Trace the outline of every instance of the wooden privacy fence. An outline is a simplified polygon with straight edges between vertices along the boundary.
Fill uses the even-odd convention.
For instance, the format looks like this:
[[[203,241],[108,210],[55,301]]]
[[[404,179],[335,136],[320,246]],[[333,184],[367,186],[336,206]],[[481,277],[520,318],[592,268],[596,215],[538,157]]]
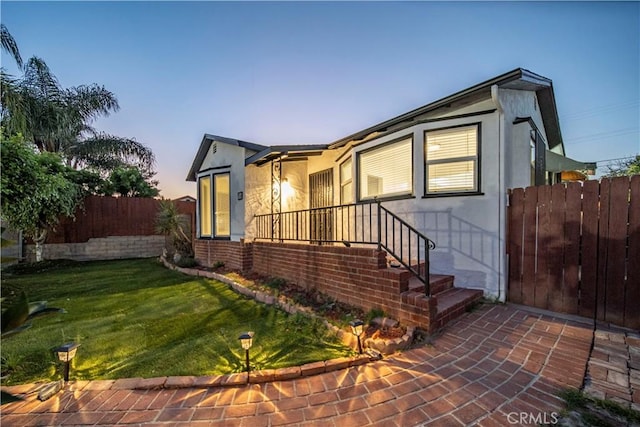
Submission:
[[[509,282],[508,299],[512,302],[554,311],[579,315],[635,329],[640,329],[640,175],[591,181],[509,190],[508,227]]]
[[[63,219],[53,232],[49,233],[46,243],[81,243],[86,242],[91,238],[102,238],[112,236],[146,236],[155,234],[155,221],[160,201],[152,198],[113,197],[89,196],[84,200],[84,204],[75,213],[75,219]],[[195,203],[191,202],[174,201],[180,213],[189,216],[190,229],[195,231]]]

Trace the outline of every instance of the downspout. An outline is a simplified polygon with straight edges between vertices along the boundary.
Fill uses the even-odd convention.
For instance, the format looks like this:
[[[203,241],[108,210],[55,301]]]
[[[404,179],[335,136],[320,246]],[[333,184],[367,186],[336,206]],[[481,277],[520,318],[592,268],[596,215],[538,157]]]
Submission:
[[[500,261],[498,279],[498,300],[504,302],[506,299],[506,291],[508,268],[505,239],[506,235],[505,229],[506,227],[505,221],[506,211],[506,193],[502,195],[505,170],[505,162],[503,153],[505,153],[504,128],[505,121],[504,118],[504,109],[500,101],[499,94],[499,87],[495,84],[491,86],[491,98],[498,111],[498,150],[497,154],[498,166],[498,186],[500,194],[499,199],[497,215],[498,219],[498,238],[500,254],[504,254],[504,258],[498,257]]]

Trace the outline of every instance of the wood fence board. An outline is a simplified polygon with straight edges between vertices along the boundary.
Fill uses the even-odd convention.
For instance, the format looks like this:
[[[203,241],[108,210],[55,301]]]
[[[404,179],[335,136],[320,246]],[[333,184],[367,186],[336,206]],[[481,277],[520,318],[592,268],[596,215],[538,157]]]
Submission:
[[[630,185],[629,220],[628,231],[627,276],[626,286],[624,324],[623,326],[637,330],[640,330],[640,175],[631,176]]]
[[[551,234],[550,221],[551,211],[551,192],[549,186],[539,186],[538,193],[537,213],[538,219],[537,260],[535,298],[535,307],[546,309],[548,308],[549,287],[548,260],[544,255],[549,249],[550,241],[554,238]]]
[[[606,309],[605,320],[621,326],[624,321],[624,309],[626,262],[627,226],[628,216],[629,194],[629,177],[619,177],[611,180],[611,186],[609,210],[609,233],[607,243],[608,262],[606,268],[606,283],[605,287]]]
[[[575,182],[569,182],[566,188],[566,207],[564,233],[565,242],[564,245],[564,271],[562,297],[563,305],[562,312],[573,314],[577,314],[579,301],[578,295],[579,291],[579,281],[580,249],[580,241],[582,201],[581,202],[582,188],[581,183]]]
[[[596,315],[598,320],[605,321],[606,315],[606,267],[609,260],[608,248],[609,230],[610,207],[611,179],[603,178],[600,183],[600,203],[598,229],[598,249],[597,280]]]
[[[582,230],[580,254],[581,261],[580,266],[580,290],[579,315],[591,318],[595,317],[596,309],[597,285],[597,270],[599,254],[598,249],[598,227],[599,205],[599,183],[596,181],[588,181],[583,184],[582,205]]]
[[[509,228],[508,232],[509,236],[508,244],[509,262],[509,287],[508,291],[509,301],[519,304],[522,304],[522,268],[523,262],[522,258],[523,238],[524,191],[523,189],[515,189],[509,193],[509,203],[508,214]]]
[[[536,215],[537,193],[537,187],[527,187],[524,193],[523,238],[523,249],[522,288],[522,304],[533,306],[535,305],[536,267],[536,234],[537,226]]]
[[[545,256],[548,267],[548,309],[555,311],[563,311],[563,281],[564,277],[563,273],[564,257],[564,232],[565,214],[566,210],[565,205],[565,184],[556,184],[550,187],[551,195],[550,202],[549,234],[547,238],[546,250],[541,251],[540,256]]]

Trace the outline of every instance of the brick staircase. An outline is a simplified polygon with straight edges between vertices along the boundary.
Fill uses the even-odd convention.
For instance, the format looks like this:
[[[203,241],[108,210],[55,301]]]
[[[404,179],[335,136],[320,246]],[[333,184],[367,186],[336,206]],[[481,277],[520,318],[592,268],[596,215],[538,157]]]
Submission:
[[[442,328],[449,322],[461,316],[471,307],[480,301],[483,295],[483,291],[472,289],[454,287],[454,276],[444,275],[430,274],[430,285],[432,298],[436,298],[436,305],[437,309],[435,322],[431,323],[429,330],[434,331]],[[424,284],[414,276],[409,279],[409,291],[424,293]]]

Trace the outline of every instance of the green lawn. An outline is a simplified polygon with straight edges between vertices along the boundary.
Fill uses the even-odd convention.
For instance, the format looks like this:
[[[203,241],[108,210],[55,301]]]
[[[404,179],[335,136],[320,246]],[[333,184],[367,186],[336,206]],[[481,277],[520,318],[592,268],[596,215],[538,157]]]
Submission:
[[[273,369],[349,355],[351,351],[328,333],[322,322],[299,315],[290,315],[237,294],[221,282],[188,276],[166,269],[154,259],[77,263],[28,274],[3,274],[1,286],[4,298],[23,288],[31,301],[47,299],[50,307],[64,308],[68,313],[35,319],[32,329],[2,340],[1,352],[12,372],[4,384],[12,384],[60,378],[60,370],[50,349],[72,340],[81,344],[72,369],[72,379],[106,379],[184,375],[206,375],[239,372],[244,369],[244,353],[237,338],[243,331],[255,331],[254,345],[251,351],[252,369]]]

